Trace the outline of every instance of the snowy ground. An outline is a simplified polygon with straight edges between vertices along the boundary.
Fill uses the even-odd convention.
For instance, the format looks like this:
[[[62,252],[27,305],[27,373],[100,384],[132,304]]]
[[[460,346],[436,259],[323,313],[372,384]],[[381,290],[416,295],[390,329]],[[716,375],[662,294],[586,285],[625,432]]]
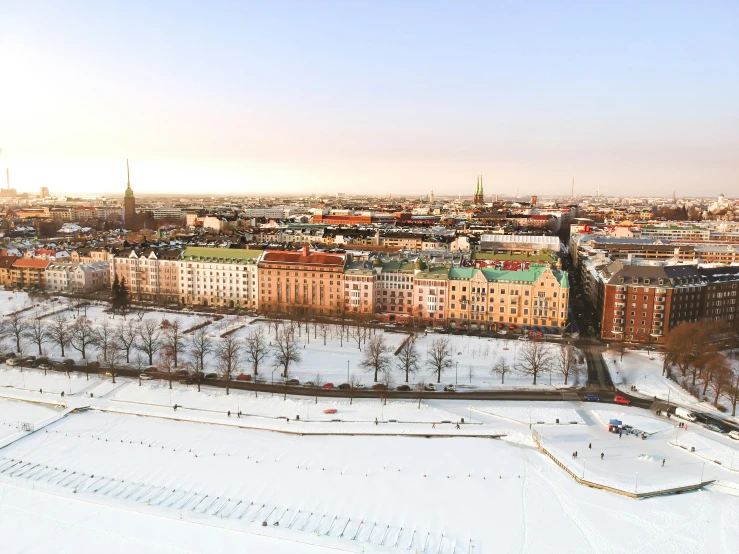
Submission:
[[[695,448],[694,455],[713,463],[720,463],[722,467],[731,469],[735,471],[739,471],[739,446],[736,441],[726,436],[716,435],[710,436],[693,432],[681,433],[672,440],[671,444],[692,452],[690,448]]]
[[[642,415],[643,410],[637,410],[625,412],[621,411],[603,410],[598,409],[592,411],[600,420],[607,427],[611,419],[621,420],[624,425],[628,425],[637,430],[648,434],[652,434],[674,428],[676,426],[668,422],[667,418],[659,418]]]
[[[530,376],[513,371],[505,375],[505,384],[501,384],[500,376],[491,374],[491,369],[498,360],[505,360],[508,366],[515,367],[522,345],[522,341],[436,334],[418,335],[416,340],[419,356],[419,370],[410,376],[409,384],[437,382],[428,364],[428,349],[435,339],[446,337],[450,342],[453,365],[443,373],[441,381],[446,384],[455,383],[463,387],[492,388],[565,388],[563,377],[555,372],[541,374],[535,387]],[[310,324],[308,333],[303,324],[296,330],[296,337],[302,347],[300,351],[301,361],[291,367],[291,376],[304,381],[319,379],[324,383],[331,382],[337,385],[348,382],[350,376],[356,376],[366,385],[373,384],[373,374],[361,368],[361,364],[365,343],[359,346],[354,336],[354,328],[347,325],[343,332],[340,325],[329,325],[325,341],[318,327]],[[139,319],[137,313],[131,313],[125,318],[105,313],[106,304],[95,303],[79,311],[73,308],[64,298],[35,304],[29,301],[26,293],[0,291],[0,315],[30,307],[18,316],[30,319],[68,307],[62,314],[72,323],[80,316],[87,317],[96,328],[106,321],[114,328]],[[212,321],[206,328],[215,348],[220,342],[222,333],[237,328],[234,336],[242,340],[253,330],[261,326],[270,342],[275,340],[275,329],[263,321],[245,317],[225,316],[218,322],[211,317],[185,312],[150,311],[142,315],[143,319],[178,321],[183,330],[191,328],[205,321]],[[409,335],[378,330],[382,334],[391,352],[393,385],[405,383],[405,376],[397,367],[394,353]],[[260,372],[268,380],[279,380],[280,370],[275,370],[271,357],[262,364]],[[50,341],[42,346],[42,354],[54,358],[61,358],[61,349]],[[217,372],[215,353],[211,352],[206,359],[206,372]],[[38,347],[26,340],[23,349],[24,354],[39,355]],[[65,357],[81,360],[81,354],[71,346],[65,349]],[[242,355],[238,373],[252,373],[252,369]],[[88,347],[87,358],[91,362],[98,358],[96,347]],[[15,342],[7,337],[1,350],[15,350]],[[567,386],[579,385],[583,378],[576,376],[570,379]],[[559,346],[551,345],[552,352],[555,356]],[[133,364],[137,352],[133,351],[131,358]],[[41,320],[48,322],[53,316]]]
[[[561,402],[547,402],[523,403],[514,401],[512,402],[480,403],[475,403],[475,411],[524,424],[556,424],[558,419],[561,425],[570,424],[582,424],[583,420],[576,410]]]
[[[739,517],[739,498],[708,491],[693,494],[638,501],[580,486],[538,451],[487,439],[418,439],[402,437],[304,437],[106,413],[88,412],[71,416],[0,451],[0,486],[4,492],[0,528],[8,551],[28,549],[85,552],[120,549],[120,540],[142,552],[212,552],[231,545],[271,552],[323,552],[310,544],[352,552],[426,551],[466,553],[473,544],[475,552],[577,552],[582,551],[727,552],[739,549],[739,529],[727,523]],[[661,451],[646,448],[642,441],[622,439],[622,454],[599,425],[588,440],[581,426],[546,427],[567,433],[559,437],[566,447],[592,439],[596,451],[608,451],[608,464],[626,463],[643,469],[645,486],[649,486],[651,473],[672,471],[690,475],[700,464],[686,465],[675,451],[667,468],[658,467]],[[86,531],[75,535],[68,527]],[[636,457],[643,450],[650,459]]]

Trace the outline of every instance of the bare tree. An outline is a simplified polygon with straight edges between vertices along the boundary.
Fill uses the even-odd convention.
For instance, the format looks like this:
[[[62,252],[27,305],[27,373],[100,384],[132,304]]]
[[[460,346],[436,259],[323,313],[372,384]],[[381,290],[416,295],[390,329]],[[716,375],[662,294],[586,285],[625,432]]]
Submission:
[[[125,322],[121,321],[120,327],[116,330],[116,341],[121,351],[125,352],[125,359],[127,364],[130,363],[130,357],[131,351],[135,344],[138,337],[138,332],[137,327],[134,321],[129,320]]]
[[[269,355],[269,349],[264,331],[261,327],[257,327],[249,332],[245,340],[245,352],[247,361],[252,365],[254,379],[257,379],[259,366]]]
[[[27,336],[29,325],[27,320],[18,316],[18,314],[12,314],[7,321],[7,329],[10,336],[15,339],[17,352],[21,353],[22,347],[21,341]]]
[[[414,335],[411,335],[408,340],[405,341],[397,354],[395,361],[395,365],[400,371],[405,373],[405,382],[409,383],[409,375],[419,370],[419,356]]]
[[[168,377],[169,388],[172,389],[172,371],[174,368],[174,360],[171,351],[166,348],[158,352],[157,365],[160,371],[166,372]]]
[[[724,355],[718,354],[707,361],[710,368],[710,373],[712,377],[711,382],[711,388],[714,395],[713,405],[718,405],[718,399],[723,393],[725,389],[731,387],[732,375],[732,368],[728,359]]]
[[[358,346],[358,348],[361,352],[362,343],[365,339],[367,329],[363,326],[358,324],[351,327],[351,336]]]
[[[158,323],[152,319],[147,319],[140,323],[137,327],[139,339],[140,339],[136,347],[148,356],[149,365],[153,365],[153,358],[161,346],[160,327]]]
[[[472,382],[472,380],[475,374],[475,372],[474,368],[472,364],[469,364],[467,371],[467,373],[469,380],[470,385]]]
[[[567,385],[569,379],[576,370],[577,364],[575,352],[573,347],[569,345],[561,345],[553,363],[555,370],[564,377],[564,384]]]
[[[550,348],[548,344],[537,340],[526,341],[521,348],[516,364],[516,370],[522,373],[533,377],[533,384],[536,385],[539,374],[550,369],[553,362]]]
[[[114,331],[109,334],[111,338],[109,344],[104,349],[100,347],[100,351],[98,355],[98,360],[101,365],[108,368],[111,374],[113,383],[116,383],[116,370],[123,358],[122,352],[116,341]],[[98,339],[102,341],[106,339]]]
[[[739,404],[739,362],[735,359],[729,363],[729,370],[727,378],[727,384],[724,388],[722,393],[723,397],[727,399],[732,408],[732,417],[736,417],[736,412],[737,404]]]
[[[361,378],[353,373],[349,379],[349,387],[350,405],[353,404],[353,399],[355,394],[355,390],[361,388]]]
[[[278,332],[272,350],[274,367],[283,369],[282,375],[287,380],[289,373],[289,368],[292,363],[299,363],[302,357],[293,333],[286,328]]]
[[[230,382],[236,372],[241,353],[241,345],[234,335],[230,334],[223,338],[218,346],[216,351],[218,368],[226,383],[226,393],[228,396]]]
[[[324,345],[325,347],[327,343],[327,339],[330,333],[330,326],[327,324],[323,323],[319,325],[319,330],[322,337],[323,339]]]
[[[135,314],[138,319],[140,323],[148,312],[148,310],[143,306],[139,304],[139,305],[134,306],[131,311]]]
[[[446,337],[434,339],[429,347],[428,353],[427,364],[431,371],[437,375],[437,383],[440,383],[441,373],[452,366],[451,351],[450,340]]]
[[[189,339],[189,348],[195,370],[196,380],[198,388],[198,392],[200,392],[201,377],[205,370],[205,361],[206,357],[212,350],[212,342],[205,329],[201,328],[192,334]]]
[[[617,342],[611,343],[610,347],[614,353],[620,356],[620,361],[622,361],[625,353],[627,349],[626,344],[622,341],[615,341]]]
[[[501,384],[504,384],[505,375],[511,372],[512,368],[506,362],[505,358],[501,358],[496,362],[495,362],[491,369],[491,374],[501,375]]]
[[[70,345],[82,355],[83,360],[86,360],[87,348],[95,343],[95,332],[89,321],[85,317],[77,319],[70,329]]]
[[[385,391],[390,390],[393,386],[394,382],[394,378],[390,370],[388,368],[382,372],[380,382],[383,386]],[[387,395],[383,394],[383,403],[386,404],[387,402]]]
[[[370,340],[369,344],[365,350],[359,365],[365,370],[374,372],[374,381],[378,383],[378,374],[386,371],[391,367],[390,349],[386,344],[383,335],[377,335]]]
[[[117,332],[110,323],[108,319],[105,319],[100,327],[93,331],[93,338],[92,343],[100,350],[99,359],[106,362],[111,358],[111,354],[109,351],[114,348],[118,351],[119,345],[117,341]]]
[[[39,319],[32,319],[29,324],[24,335],[33,343],[38,347],[38,356],[42,356],[42,349],[43,343],[47,341],[46,325]]]
[[[172,355],[175,369],[178,367],[179,355],[182,351],[184,347],[184,336],[182,332],[181,325],[178,319],[174,319],[164,333],[164,344],[169,350]]]
[[[58,315],[53,318],[47,330],[47,334],[49,341],[60,347],[62,357],[65,357],[65,348],[69,345],[71,338],[70,326],[67,318],[61,315]]]

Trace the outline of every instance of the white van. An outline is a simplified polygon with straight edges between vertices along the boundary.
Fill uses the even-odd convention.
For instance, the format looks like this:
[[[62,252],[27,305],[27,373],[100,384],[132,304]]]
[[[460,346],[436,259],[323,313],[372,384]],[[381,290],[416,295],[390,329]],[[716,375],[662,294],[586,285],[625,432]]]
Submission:
[[[728,433],[728,435],[729,437],[735,440],[739,440],[739,431],[735,430],[733,430]]]
[[[676,407],[675,412],[675,416],[688,421],[692,422],[696,422],[696,417],[693,413],[686,409],[681,407]]]

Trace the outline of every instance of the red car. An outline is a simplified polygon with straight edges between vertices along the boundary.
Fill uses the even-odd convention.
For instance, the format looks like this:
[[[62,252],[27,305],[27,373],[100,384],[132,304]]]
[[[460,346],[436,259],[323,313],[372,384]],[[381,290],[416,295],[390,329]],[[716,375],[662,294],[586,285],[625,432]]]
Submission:
[[[236,380],[243,381],[251,381],[251,375],[249,374],[241,374],[236,377]]]
[[[386,385],[382,384],[376,384],[372,386],[372,389],[375,390],[383,391],[387,389]]]
[[[323,389],[332,389],[334,388],[334,384],[332,383],[327,383],[322,386]]]
[[[614,397],[614,402],[618,404],[626,405],[630,405],[632,401],[622,396],[618,395]]]

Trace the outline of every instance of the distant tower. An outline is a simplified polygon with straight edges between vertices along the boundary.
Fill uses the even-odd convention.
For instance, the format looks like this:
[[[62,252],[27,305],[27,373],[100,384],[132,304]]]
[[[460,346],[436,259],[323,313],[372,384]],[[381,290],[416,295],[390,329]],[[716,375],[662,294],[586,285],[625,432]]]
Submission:
[[[473,204],[480,204],[484,203],[483,196],[484,196],[483,189],[482,176],[478,176],[476,189],[473,198]]]
[[[40,194],[41,198],[45,198],[49,196],[49,191],[48,187],[40,187]]]
[[[435,202],[435,197],[433,189],[432,190],[429,196],[429,202],[430,204],[434,204]]]
[[[128,181],[124,196],[124,222],[132,222],[135,217],[135,198],[132,188],[131,190],[130,176],[130,172],[129,163],[127,159],[127,177]]]

